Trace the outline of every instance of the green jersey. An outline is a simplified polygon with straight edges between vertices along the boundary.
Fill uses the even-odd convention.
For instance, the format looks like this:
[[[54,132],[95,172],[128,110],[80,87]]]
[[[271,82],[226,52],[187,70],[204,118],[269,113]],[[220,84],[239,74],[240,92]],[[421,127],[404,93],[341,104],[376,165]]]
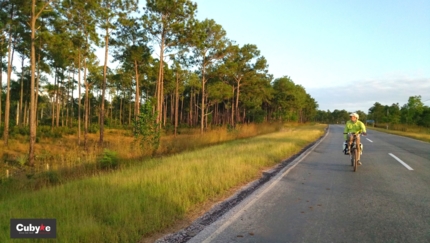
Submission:
[[[348,120],[345,125],[344,132],[345,133],[358,133],[356,132],[366,133],[366,128],[363,122],[362,122],[358,120],[355,123],[350,120]],[[344,134],[344,139],[346,140],[347,138],[347,134]]]

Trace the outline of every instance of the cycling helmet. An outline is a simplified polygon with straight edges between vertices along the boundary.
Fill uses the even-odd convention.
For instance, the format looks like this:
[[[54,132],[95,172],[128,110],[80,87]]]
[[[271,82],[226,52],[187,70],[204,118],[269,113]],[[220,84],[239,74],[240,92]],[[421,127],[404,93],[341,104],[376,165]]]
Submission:
[[[359,119],[359,115],[356,113],[352,113],[348,116],[352,117],[351,116],[357,117],[355,118]]]

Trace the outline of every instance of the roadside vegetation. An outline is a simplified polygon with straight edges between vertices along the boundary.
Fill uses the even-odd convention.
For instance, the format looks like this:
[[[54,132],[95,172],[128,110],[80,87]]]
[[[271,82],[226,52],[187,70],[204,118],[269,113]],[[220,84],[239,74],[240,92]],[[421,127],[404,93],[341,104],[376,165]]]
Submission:
[[[154,150],[140,147],[141,140],[129,130],[111,129],[106,129],[105,143],[103,147],[98,146],[98,134],[93,133],[88,135],[88,150],[77,144],[77,136],[73,134],[60,135],[65,132],[59,129],[53,130],[53,133],[58,133],[58,137],[42,137],[36,145],[36,163],[32,166],[28,166],[27,160],[28,140],[26,135],[17,135],[9,141],[9,146],[2,146],[4,141],[0,141],[0,158],[4,159],[0,166],[0,181],[9,178],[14,179],[14,183],[3,190],[31,190],[46,186],[101,173],[105,173],[115,169],[125,168],[142,162],[151,158],[169,155],[185,151],[190,151],[207,146],[232,140],[246,138],[278,131],[283,127],[282,123],[263,123],[259,124],[249,124],[237,125],[235,129],[224,127],[215,127],[201,135],[198,128],[181,128],[179,135],[175,136],[166,132],[160,136],[159,146]]]
[[[230,195],[241,186],[261,176],[261,171],[277,164],[296,153],[323,135],[326,125],[286,125],[277,132],[246,139],[234,140],[195,150],[157,158],[151,158],[107,174],[98,174],[85,178],[40,189],[35,191],[1,190],[0,219],[0,242],[9,242],[9,218],[57,218],[58,241],[65,242],[135,242],[168,228],[183,220],[189,220],[206,205],[217,202]],[[9,183],[14,183],[14,179],[3,182],[2,187],[7,187]]]
[[[384,124],[380,124],[378,125],[373,127],[371,126],[368,128],[373,129],[382,132],[408,137],[430,143],[430,128],[418,126],[405,125],[401,125],[397,124],[398,125]]]

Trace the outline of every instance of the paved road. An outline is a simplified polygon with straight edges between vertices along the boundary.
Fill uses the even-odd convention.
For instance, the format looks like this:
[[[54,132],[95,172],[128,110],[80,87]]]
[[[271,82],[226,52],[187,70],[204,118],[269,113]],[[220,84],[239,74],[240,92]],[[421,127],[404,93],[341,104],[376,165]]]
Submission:
[[[220,219],[206,228],[188,242],[268,242],[419,242],[430,242],[430,144],[407,138],[382,133],[370,130],[367,137],[361,137],[364,148],[362,159],[363,165],[354,173],[348,157],[341,152],[343,126],[332,125],[324,139],[305,156],[291,165]]]

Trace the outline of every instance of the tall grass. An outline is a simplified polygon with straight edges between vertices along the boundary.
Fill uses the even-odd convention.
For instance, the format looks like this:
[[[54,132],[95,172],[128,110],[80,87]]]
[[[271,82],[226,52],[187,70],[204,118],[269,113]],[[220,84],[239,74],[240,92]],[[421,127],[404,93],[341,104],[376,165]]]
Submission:
[[[427,142],[430,142],[430,128],[428,128],[420,126],[413,125],[395,124],[379,124],[378,126],[369,128],[379,131],[397,135],[408,137]]]
[[[112,173],[99,175],[32,192],[12,193],[1,192],[0,217],[0,242],[9,242],[9,218],[57,218],[57,242],[134,242],[166,228],[185,218],[194,210],[209,201],[215,201],[231,194],[231,189],[260,177],[261,171],[296,153],[305,146],[321,136],[325,127],[321,125],[291,127],[278,132],[247,139],[236,140],[188,152],[180,153],[167,157],[155,158]]]
[[[55,137],[39,137],[36,146],[36,162],[34,167],[25,166],[29,146],[27,142],[29,140],[24,136],[17,136],[13,139],[10,139],[9,146],[4,146],[3,141],[0,141],[0,162],[0,180],[6,176],[6,170],[8,170],[10,175],[25,180],[25,177],[38,178],[36,175],[45,172],[47,168],[60,174],[63,179],[74,178],[79,178],[83,176],[91,175],[99,172],[96,163],[103,154],[104,149],[116,152],[121,162],[119,166],[124,166],[137,160],[148,159],[153,155],[151,151],[140,151],[138,143],[130,130],[107,129],[105,133],[104,143],[102,147],[98,146],[99,134],[88,134],[88,144],[86,150],[83,145],[83,136],[79,146],[77,135],[66,135]],[[272,132],[278,131],[283,124],[250,124],[248,125],[242,125],[233,130],[229,130],[225,127],[215,127],[201,135],[199,129],[185,128],[181,129],[181,134],[177,136],[169,135],[162,136],[159,149],[156,151],[155,156],[160,156],[172,154],[184,151],[189,151],[206,146],[236,139],[249,137]]]

